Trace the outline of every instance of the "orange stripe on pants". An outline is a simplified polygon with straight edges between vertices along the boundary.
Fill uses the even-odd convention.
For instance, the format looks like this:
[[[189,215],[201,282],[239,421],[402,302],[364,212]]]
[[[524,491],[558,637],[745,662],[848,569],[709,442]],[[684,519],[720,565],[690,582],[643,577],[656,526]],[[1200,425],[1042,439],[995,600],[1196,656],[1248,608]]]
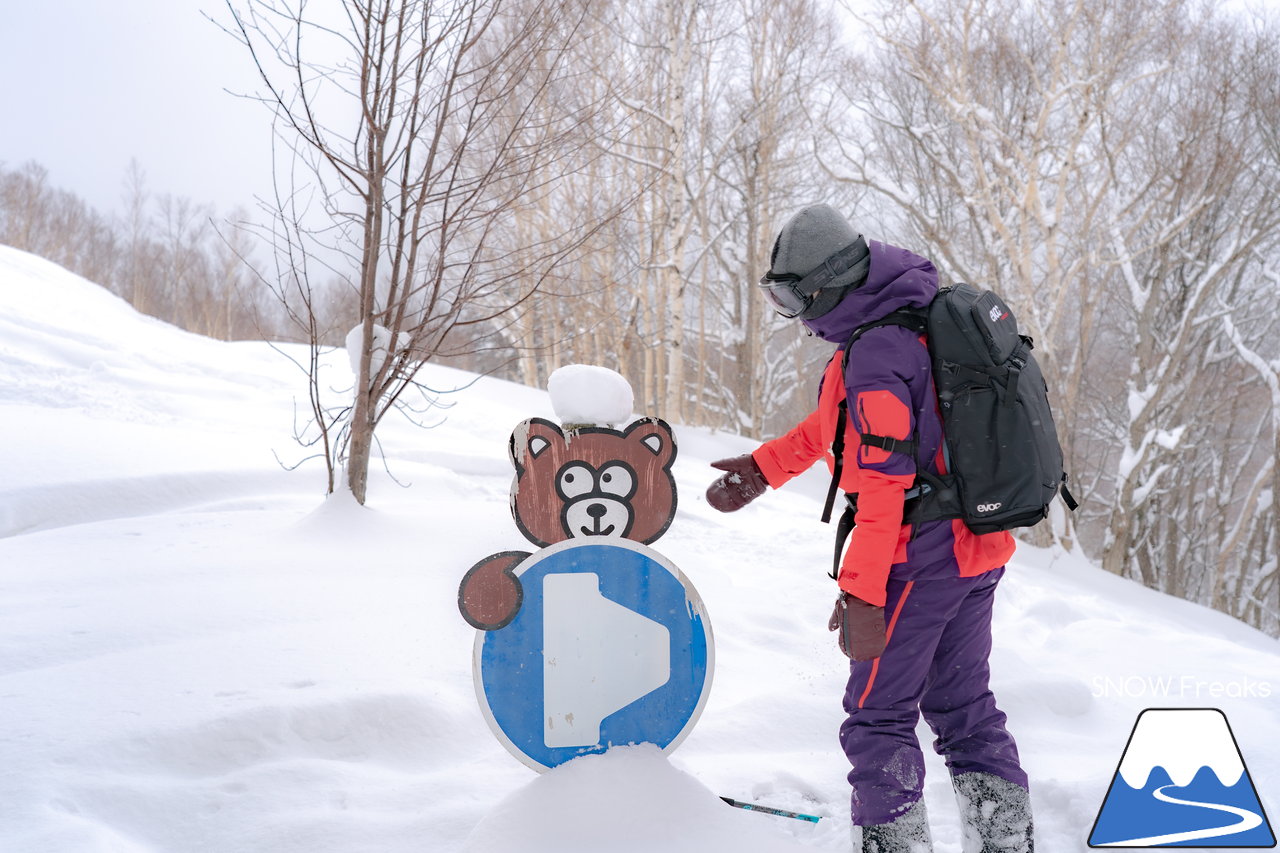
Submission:
[[[895,607],[886,629],[886,646],[891,639],[896,623],[915,582],[910,580],[905,586],[902,594]],[[878,657],[872,662],[872,666],[866,687],[859,699],[857,707],[862,708],[874,684],[877,675],[880,657]]]

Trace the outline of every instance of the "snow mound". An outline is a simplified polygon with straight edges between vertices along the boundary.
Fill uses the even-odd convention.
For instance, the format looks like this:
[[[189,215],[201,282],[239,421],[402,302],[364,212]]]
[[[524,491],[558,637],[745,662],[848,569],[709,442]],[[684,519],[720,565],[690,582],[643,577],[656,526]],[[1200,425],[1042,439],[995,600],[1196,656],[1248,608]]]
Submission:
[[[167,327],[162,321],[143,317],[123,300],[98,285],[72,273],[50,261],[12,247],[0,246],[0,315],[7,320],[38,317],[62,332],[111,332],[119,322],[140,322],[158,327]]]
[[[573,364],[558,368],[548,379],[548,390],[554,411],[564,425],[604,425],[617,426],[629,420],[633,411],[634,397],[631,385],[622,375],[610,369],[592,365]]]
[[[376,375],[381,369],[389,354],[399,353],[408,349],[411,341],[409,334],[401,331],[396,337],[394,351],[391,345],[391,331],[381,325],[373,324],[373,339],[370,357],[370,377]],[[359,364],[363,339],[363,325],[357,325],[349,331],[345,339],[345,345],[353,375],[359,375]]]
[[[476,825],[463,848],[464,853],[579,853],[595,853],[606,848],[612,853],[635,853],[731,850],[741,853],[775,853],[812,849],[787,837],[773,822],[787,819],[733,810],[690,775],[673,767],[656,745],[617,747],[606,753],[581,757],[551,770],[506,797]]]

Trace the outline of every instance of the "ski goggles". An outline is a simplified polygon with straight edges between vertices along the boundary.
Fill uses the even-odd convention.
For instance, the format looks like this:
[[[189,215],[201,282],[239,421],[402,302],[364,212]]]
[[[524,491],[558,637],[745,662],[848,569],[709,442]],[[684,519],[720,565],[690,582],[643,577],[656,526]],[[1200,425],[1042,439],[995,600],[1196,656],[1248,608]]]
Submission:
[[[759,286],[768,300],[780,315],[789,319],[797,316],[812,303],[813,295],[803,293],[798,286],[803,279],[800,275],[767,273],[759,280]]]
[[[851,278],[854,283],[865,277],[869,264],[869,249],[860,235],[858,240],[825,259],[817,268],[802,276],[796,274],[767,272],[760,280],[758,285],[766,297],[780,315],[789,319],[798,316],[811,306],[818,291],[828,286],[851,270],[857,270]]]

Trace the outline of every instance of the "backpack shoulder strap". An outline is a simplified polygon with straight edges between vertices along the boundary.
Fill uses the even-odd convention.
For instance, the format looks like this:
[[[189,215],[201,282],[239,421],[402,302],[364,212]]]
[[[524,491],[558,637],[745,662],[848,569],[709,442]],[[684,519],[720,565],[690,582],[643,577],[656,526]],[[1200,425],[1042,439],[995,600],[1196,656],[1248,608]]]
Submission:
[[[872,329],[884,326],[897,325],[922,335],[927,329],[927,309],[915,308],[902,308],[880,319],[855,328],[844,347],[842,358],[842,377],[848,367],[849,353],[853,345],[864,334]],[[843,470],[846,422],[848,418],[848,399],[842,399],[839,405],[836,428],[832,448],[834,462],[833,475],[825,502],[821,520],[825,523],[830,522]],[[863,442],[889,450],[899,450],[915,457],[915,443],[875,436],[860,436]],[[876,442],[899,442],[903,447],[886,447]]]
[[[855,342],[861,338],[863,334],[875,328],[893,325],[900,326],[920,334],[926,333],[928,326],[927,309],[915,308],[902,308],[880,319],[861,326],[855,329],[846,343],[843,352],[843,362],[845,369],[847,369],[850,350]]]

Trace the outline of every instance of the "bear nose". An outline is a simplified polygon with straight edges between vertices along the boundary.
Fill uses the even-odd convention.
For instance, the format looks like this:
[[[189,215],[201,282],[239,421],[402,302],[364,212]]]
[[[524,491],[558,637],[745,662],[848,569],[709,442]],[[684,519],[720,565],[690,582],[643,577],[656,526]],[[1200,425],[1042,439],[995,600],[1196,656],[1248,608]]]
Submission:
[[[591,503],[586,509],[587,514],[594,519],[598,519],[604,516],[607,512],[607,507],[599,503]]]

